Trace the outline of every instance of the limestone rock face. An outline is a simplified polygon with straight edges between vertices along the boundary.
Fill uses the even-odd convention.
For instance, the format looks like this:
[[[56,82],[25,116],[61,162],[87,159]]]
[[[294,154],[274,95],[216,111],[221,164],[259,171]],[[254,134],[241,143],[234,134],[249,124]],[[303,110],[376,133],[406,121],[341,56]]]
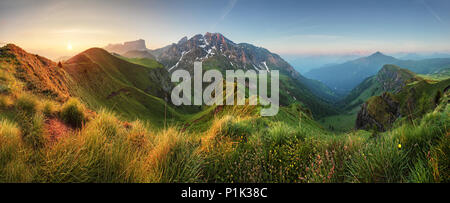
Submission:
[[[111,44],[107,45],[104,49],[108,51],[108,52],[112,52],[120,54],[123,54],[130,51],[136,50],[143,51],[147,50],[145,43],[145,40],[141,39],[134,41],[125,42],[122,44]]]

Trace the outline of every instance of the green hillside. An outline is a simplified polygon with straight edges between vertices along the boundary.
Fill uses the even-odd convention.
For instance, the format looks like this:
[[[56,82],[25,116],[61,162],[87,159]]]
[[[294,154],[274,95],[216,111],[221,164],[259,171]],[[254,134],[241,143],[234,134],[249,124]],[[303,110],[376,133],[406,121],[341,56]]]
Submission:
[[[357,115],[361,108],[361,105],[367,101],[372,97],[379,96],[384,92],[388,92],[397,93],[406,86],[409,87],[424,83],[434,83],[440,80],[427,80],[406,69],[401,68],[397,65],[383,65],[383,68],[374,76],[368,78],[356,87],[342,100],[337,103],[337,107],[344,112],[340,114],[326,117],[320,120],[320,121],[324,126],[334,130],[345,131],[353,129],[355,125]],[[441,77],[441,81],[449,78]],[[424,92],[429,90],[420,90]]]
[[[136,64],[150,68],[164,68],[164,66],[155,60],[154,59],[146,58],[130,58],[122,56],[117,56],[121,59],[128,61],[128,62]]]
[[[149,59],[143,60],[146,64],[142,65],[135,64],[114,56],[103,50],[98,48],[92,48],[66,61],[63,65],[63,69],[69,74],[72,79],[69,86],[72,94],[78,97],[87,104],[90,108],[97,109],[107,107],[126,118],[134,119],[139,118],[149,120],[158,124],[162,124],[165,119],[177,119],[181,116],[173,110],[171,106],[166,104],[164,100],[168,98],[171,87],[168,74],[161,64]],[[135,61],[138,59],[127,59],[131,61]]]

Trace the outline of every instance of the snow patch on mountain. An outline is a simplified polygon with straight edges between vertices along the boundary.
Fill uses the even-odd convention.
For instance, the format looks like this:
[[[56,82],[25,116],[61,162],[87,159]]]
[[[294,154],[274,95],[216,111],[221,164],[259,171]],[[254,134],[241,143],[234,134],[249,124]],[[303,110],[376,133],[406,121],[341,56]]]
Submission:
[[[266,63],[266,61],[263,61],[262,63],[267,71],[270,72],[270,71]]]
[[[174,68],[178,67],[178,66],[180,62],[180,60],[181,62],[185,54],[189,53],[191,51],[183,51],[181,56],[177,63],[168,70],[169,72]]]

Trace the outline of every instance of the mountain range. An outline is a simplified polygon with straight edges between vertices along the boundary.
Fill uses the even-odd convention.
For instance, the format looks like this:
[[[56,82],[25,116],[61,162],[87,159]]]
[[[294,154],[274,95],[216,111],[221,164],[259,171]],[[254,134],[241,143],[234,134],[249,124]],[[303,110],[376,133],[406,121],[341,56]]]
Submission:
[[[199,61],[203,62],[203,70],[215,69],[220,71],[224,74],[226,70],[235,70],[237,69],[258,71],[263,70],[271,71],[272,70],[280,70],[280,104],[286,106],[294,102],[300,102],[310,108],[315,115],[320,117],[335,112],[326,100],[333,97],[333,93],[325,86],[317,85],[317,81],[310,80],[304,77],[299,73],[288,63],[278,55],[271,52],[265,48],[259,47],[246,43],[235,43],[219,33],[206,33],[203,35],[199,34],[190,38],[184,37],[177,42],[159,49],[139,51],[133,54],[125,53],[121,55],[135,58],[139,56],[148,55],[146,58],[155,59],[166,67],[167,72],[172,72],[179,69],[188,70],[192,75],[194,61]],[[116,49],[110,49],[110,45],[104,49],[115,54]],[[126,43],[127,44],[134,44],[138,41]]]
[[[337,93],[341,95],[347,95],[350,91],[367,78],[374,75],[386,64],[394,64],[420,74],[427,74],[439,72],[441,70],[450,68],[450,58],[438,58],[418,60],[403,60],[382,54],[381,52],[377,52],[369,56],[360,58],[340,64],[327,66],[320,68],[314,69],[306,73],[305,76],[314,79],[321,81]]]

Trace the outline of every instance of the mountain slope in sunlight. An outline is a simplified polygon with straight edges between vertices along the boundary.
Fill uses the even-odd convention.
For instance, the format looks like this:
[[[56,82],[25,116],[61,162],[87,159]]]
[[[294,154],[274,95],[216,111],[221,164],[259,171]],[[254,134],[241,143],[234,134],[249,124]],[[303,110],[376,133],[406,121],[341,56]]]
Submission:
[[[127,117],[136,118],[136,117],[147,118],[156,122],[160,122],[167,116],[168,118],[177,117],[177,114],[173,111],[171,107],[166,105],[172,88],[167,71],[162,66],[152,67],[148,67],[128,62],[110,54],[105,50],[98,48],[91,48],[77,55],[66,61],[63,65],[64,70],[74,79],[70,89],[73,94],[78,96],[90,106],[96,109],[106,106]]]
[[[16,45],[10,44],[0,48],[1,63],[5,64],[4,67],[9,69],[10,72],[24,84],[27,90],[57,98],[59,100],[65,100],[69,95],[69,89],[66,85],[70,79],[57,63],[38,55],[28,53]]]

